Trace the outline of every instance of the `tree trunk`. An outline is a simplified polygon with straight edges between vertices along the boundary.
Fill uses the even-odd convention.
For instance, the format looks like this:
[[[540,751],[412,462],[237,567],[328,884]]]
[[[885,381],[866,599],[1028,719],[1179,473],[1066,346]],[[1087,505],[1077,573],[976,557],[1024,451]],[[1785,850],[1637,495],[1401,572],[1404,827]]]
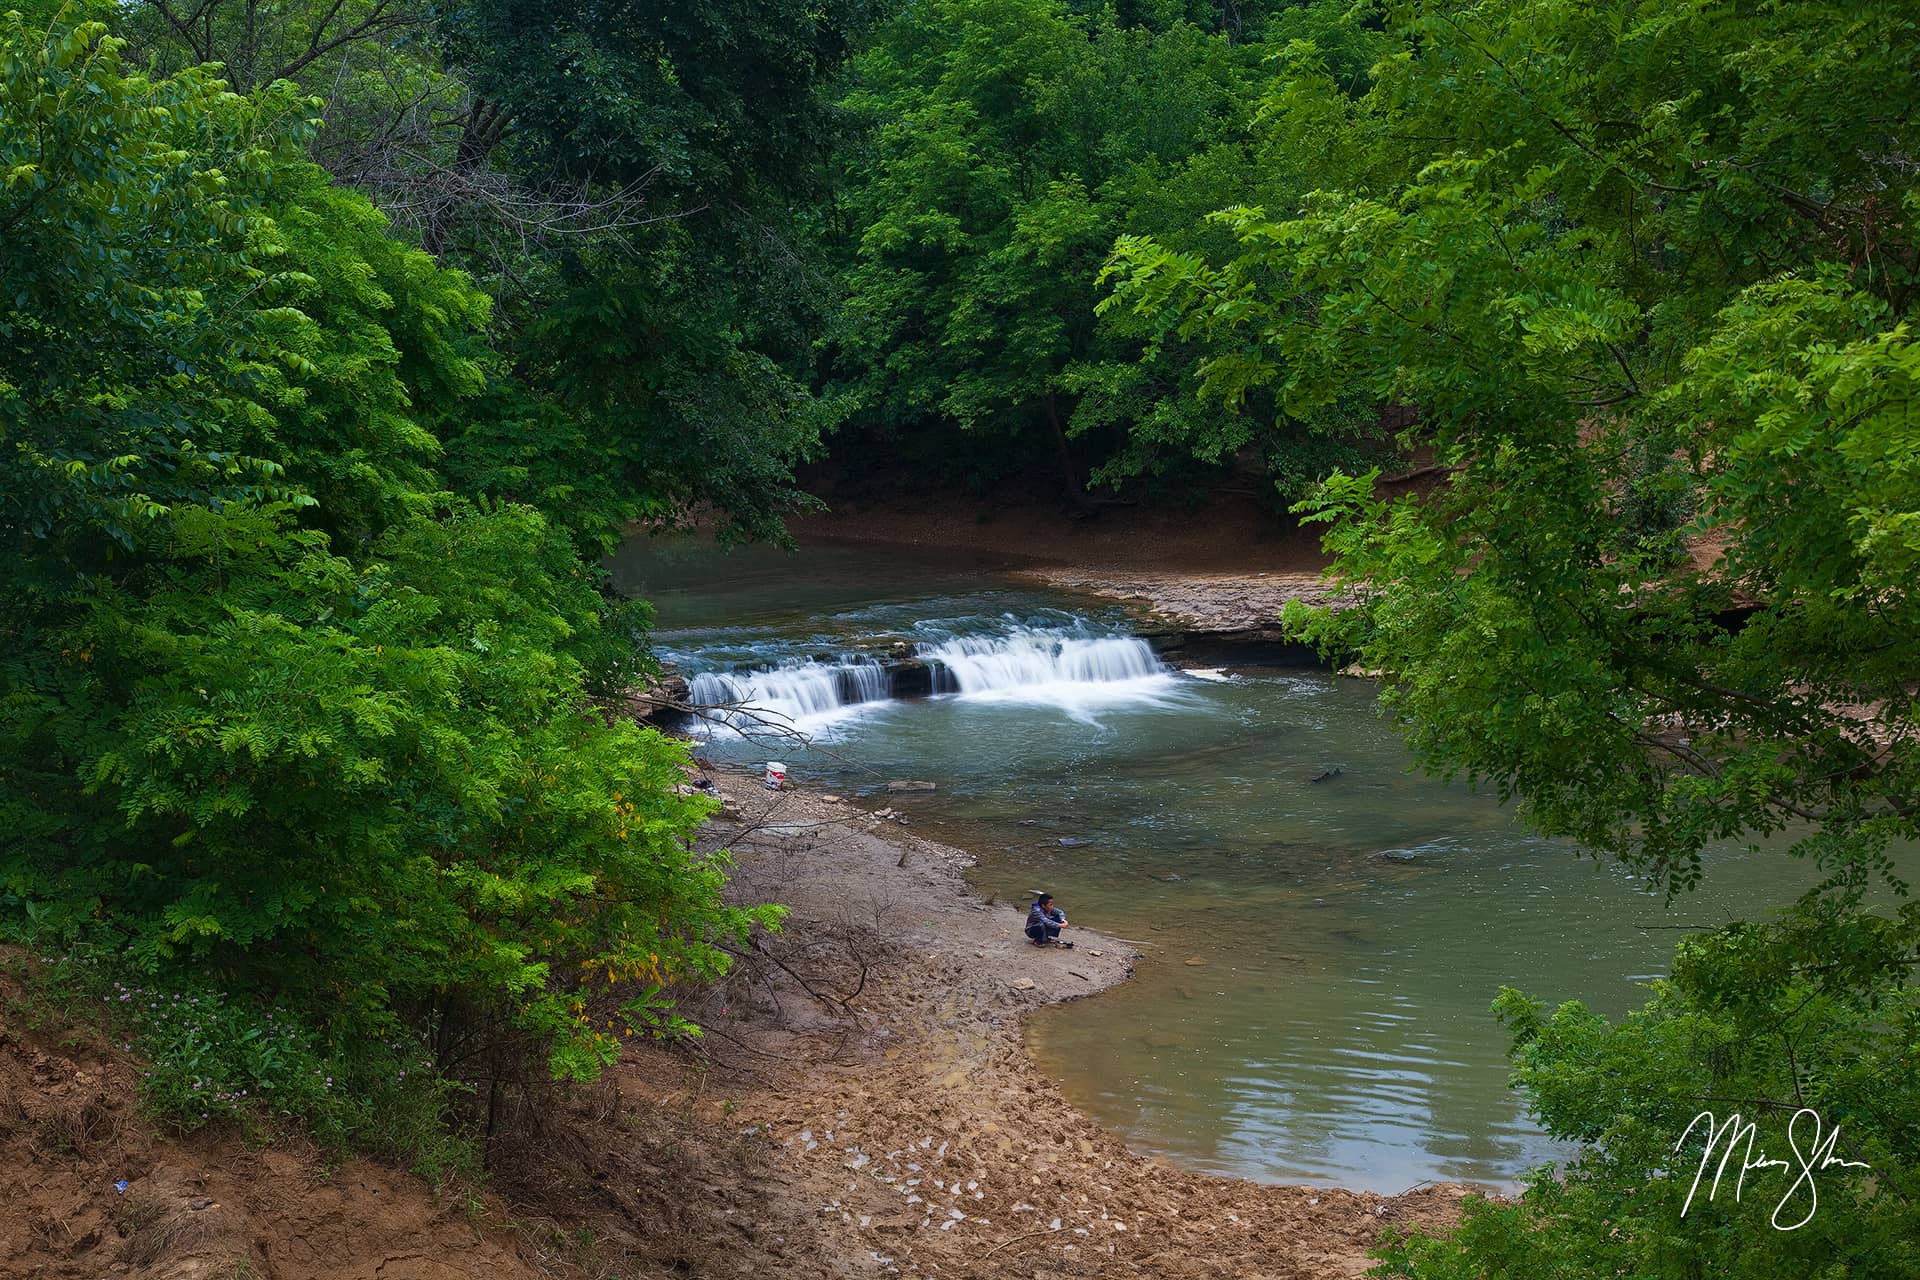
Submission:
[[[1046,416],[1055,446],[1057,459],[1066,498],[1078,515],[1092,514],[1094,507],[1081,484],[1070,453],[1068,442],[1059,414],[1055,392],[1049,391],[1043,399]]]
[[[457,196],[458,184],[486,166],[493,151],[502,139],[511,119],[507,105],[476,96],[470,102],[457,144],[451,171],[444,180],[453,185]],[[422,231],[423,248],[438,257],[443,250],[450,222],[467,206],[467,200],[441,200],[430,206]]]
[[[1223,0],[1221,11],[1220,29],[1227,37],[1229,45],[1239,45],[1243,39],[1243,24],[1239,6],[1236,0]]]

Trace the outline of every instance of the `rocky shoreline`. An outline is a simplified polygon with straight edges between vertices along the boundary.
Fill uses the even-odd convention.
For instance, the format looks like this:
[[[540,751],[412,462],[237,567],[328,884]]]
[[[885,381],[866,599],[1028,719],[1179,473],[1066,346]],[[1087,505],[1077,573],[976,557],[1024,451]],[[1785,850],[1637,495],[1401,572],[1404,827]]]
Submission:
[[[714,775],[726,805],[710,831],[733,855],[733,892],[744,901],[783,901],[793,913],[763,958],[756,954],[700,1014],[716,1020],[702,1113],[754,1143],[783,1199],[812,1207],[805,1223],[755,1229],[738,1272],[769,1264],[786,1274],[999,1276],[1304,1277],[1359,1276],[1371,1265],[1367,1252],[1386,1225],[1443,1227],[1455,1220],[1465,1188],[1428,1186],[1393,1198],[1318,1186],[1277,1186],[1199,1174],[1137,1152],[1076,1109],[1034,1065],[1021,1038],[1025,1014],[1044,1004],[1087,997],[1124,980],[1139,966],[1177,961],[1073,925],[1074,950],[1029,947],[1021,934],[1025,904],[983,900],[963,876],[973,859],[916,831],[911,790],[858,801],[797,786],[774,794],[742,774]],[[674,1102],[658,1085],[661,1065],[642,1056],[618,1069],[622,1098]]]
[[[0,1072],[31,1105],[116,1116],[109,1136],[56,1161],[36,1157],[15,1192],[38,1213],[128,1232],[112,1176],[130,1178],[154,1224],[125,1247],[149,1260],[118,1273],[169,1280],[229,1273],[244,1262],[284,1280],[433,1280],[776,1275],[796,1277],[973,1276],[1228,1278],[1359,1277],[1383,1229],[1451,1226],[1469,1188],[1430,1185],[1389,1197],[1328,1187],[1269,1185],[1196,1173],[1139,1151],[1079,1111],[1032,1062],[1022,1032],[1032,1009],[1098,994],[1143,967],[1182,961],[1074,924],[1075,949],[1033,949],[1023,939],[1024,902],[984,900],[964,876],[973,859],[940,841],[916,785],[862,799],[820,792],[804,777],[777,793],[745,774],[710,769],[723,801],[699,842],[727,859],[731,899],[788,906],[784,927],[755,937],[722,983],[682,990],[679,1013],[706,1030],[693,1046],[634,1042],[598,1085],[554,1095],[551,1107],[515,1117],[488,1158],[497,1195],[447,1196],[404,1174],[358,1161],[336,1170],[310,1151],[150,1134],[130,1116],[138,1071],[125,1055],[104,1042],[78,1051],[22,1043],[11,1057],[0,1028]],[[1261,644],[1287,598],[1312,598],[1317,578],[1032,571],[1053,587],[1125,600],[1170,661],[1204,660],[1207,643]],[[57,1267],[48,1276],[80,1280],[97,1272]]]
[[[748,775],[713,772],[724,804],[701,834],[701,847],[730,860],[729,895],[743,903],[784,902],[791,912],[780,930],[757,933],[720,984],[682,988],[677,1012],[705,1029],[692,1043],[627,1041],[620,1061],[594,1085],[527,1092],[488,1143],[489,1187],[439,1185],[359,1159],[339,1165],[293,1134],[160,1133],[138,1117],[139,1063],[88,1028],[17,1019],[0,1034],[0,1197],[18,1211],[0,1229],[0,1271],[60,1280],[206,1280],[251,1274],[281,1280],[647,1280],[681,1277],[1140,1277],[1158,1280],[1359,1277],[1383,1229],[1451,1225],[1466,1188],[1428,1186],[1390,1197],[1317,1186],[1276,1186],[1199,1174],[1138,1152],[1075,1108],[1027,1055],[1022,1024],[1032,1009],[1095,994],[1168,957],[1074,925],[1075,949],[1033,949],[1021,935],[1025,903],[984,900],[963,877],[970,857],[922,834],[921,790],[888,790],[864,801],[797,787],[769,793]],[[0,951],[0,1006],[21,1003],[20,954]]]
[[[786,928],[729,983],[724,1005],[697,1010],[717,1031],[702,1092],[726,1091],[707,1118],[734,1125],[766,1161],[764,1176],[782,1199],[814,1206],[806,1226],[753,1234],[749,1251],[788,1274],[861,1275],[1240,1277],[1358,1277],[1373,1265],[1369,1253],[1384,1227],[1442,1229],[1456,1222],[1466,1186],[1428,1186],[1390,1197],[1330,1187],[1270,1185],[1197,1173],[1137,1151],[1079,1111],[1035,1065],[1022,1038],[1026,1013],[1045,1004],[1088,997],[1127,979],[1137,966],[1181,962],[1075,926],[1075,950],[1032,949],[1020,935],[1024,904],[984,901],[964,877],[973,860],[916,823],[916,792],[886,792],[865,800],[816,791],[803,776],[776,794],[751,776],[715,770],[725,806],[711,825],[710,840],[733,854],[733,892],[742,902],[779,901],[793,910]],[[1136,631],[1173,665],[1324,665],[1319,655],[1287,638],[1279,620],[1288,601],[1337,606],[1346,598],[1315,570],[1217,572],[1128,565],[1091,567],[1032,563],[1000,570],[1050,590],[1122,603],[1136,618]],[[682,1094],[657,1088],[660,1066],[643,1058],[619,1069],[621,1094],[674,1105]],[[914,697],[916,657],[878,644],[872,653]],[[650,693],[644,705],[670,709],[687,701],[683,682]]]
[[[1017,570],[1011,575],[1050,589],[1114,600],[1128,607],[1137,617],[1136,631],[1169,661],[1177,664],[1323,666],[1319,653],[1289,636],[1280,623],[1286,605],[1295,602],[1312,607],[1338,607],[1349,602],[1351,595],[1316,571],[1190,572],[1119,569],[1095,570],[1067,566],[1040,565]]]

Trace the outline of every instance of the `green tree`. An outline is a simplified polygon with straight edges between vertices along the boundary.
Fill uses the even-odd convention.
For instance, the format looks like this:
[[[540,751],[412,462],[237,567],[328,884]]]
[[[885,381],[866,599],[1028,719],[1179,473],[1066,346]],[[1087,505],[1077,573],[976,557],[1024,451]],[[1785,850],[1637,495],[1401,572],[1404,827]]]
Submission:
[[[535,505],[593,551],[611,548],[636,520],[667,525],[711,513],[728,536],[779,539],[782,514],[805,502],[791,475],[840,415],[806,386],[810,329],[831,299],[808,222],[835,122],[815,85],[838,61],[866,12],[864,4],[620,3],[553,9],[503,0],[428,7],[414,0],[300,1],[267,9],[241,0],[148,0],[111,16],[138,52],[168,70],[218,62],[228,80],[248,91],[284,79],[322,100],[327,125],[305,139],[309,155],[340,180],[356,186],[443,264],[465,268],[495,302],[486,412],[475,420],[439,418],[430,400],[415,409],[445,445],[439,469],[462,490]]]
[[[1115,265],[1120,300],[1223,342],[1205,369],[1211,391],[1230,398],[1264,386],[1303,412],[1358,390],[1412,412],[1412,436],[1452,468],[1447,486],[1428,499],[1376,500],[1366,479],[1337,479],[1311,507],[1369,607],[1315,620],[1312,633],[1394,674],[1388,696],[1424,757],[1522,796],[1539,823],[1688,884],[1704,841],[1810,821],[1818,830],[1802,847],[1848,875],[1871,870],[1889,840],[1915,831],[1913,551],[1913,250],[1905,213],[1916,199],[1899,129],[1906,100],[1864,86],[1898,82],[1908,18],[1897,6],[1778,5],[1747,21],[1676,5],[1644,7],[1625,31],[1578,4],[1533,6],[1523,27],[1500,5],[1432,5],[1411,30],[1418,42],[1361,102],[1351,101],[1305,50],[1267,110],[1273,129],[1340,165],[1292,217],[1244,207],[1217,215],[1240,238],[1240,253],[1220,265],[1143,240],[1124,242]],[[1649,528],[1650,510],[1687,519]]]
[[[479,1027],[533,1048],[557,1076],[591,1076],[632,1030],[674,1025],[663,994],[673,978],[720,972],[728,943],[776,913],[722,906],[725,854],[695,855],[689,838],[712,802],[680,793],[685,748],[601,714],[586,692],[632,670],[632,638],[570,541],[533,508],[465,497],[442,485],[439,441],[420,416],[421,401],[483,408],[485,298],[463,277],[389,237],[379,214],[304,158],[311,104],[283,85],[241,98],[200,68],[155,79],[130,71],[99,23],[35,30],[10,14],[0,31],[0,480],[9,608],[0,631],[0,927],[103,941],[138,972],[210,974],[247,992],[276,991],[340,1043],[373,1043],[403,1026],[429,1037],[450,1067]]]
[[[571,471],[580,486],[607,488],[611,532],[633,519],[672,523],[701,510],[721,515],[723,536],[780,540],[783,514],[808,503],[791,476],[841,416],[835,401],[813,395],[806,380],[811,331],[832,301],[812,230],[826,154],[839,129],[818,85],[845,56],[870,7],[863,0],[664,3],[624,0],[554,10],[522,0],[468,0],[436,12],[436,28],[448,55],[505,124],[493,163],[539,190],[574,190],[619,212],[589,234],[554,237],[504,278],[498,291],[518,381],[589,427],[557,460],[527,460],[514,440],[474,435],[452,442],[453,464],[477,479],[521,468]]]
[[[1470,1280],[1491,1275],[1570,1280],[1599,1275],[1769,1280],[1778,1276],[1906,1278],[1920,1271],[1920,1213],[1911,1192],[1920,1167],[1920,993],[1906,976],[1920,938],[1920,912],[1910,907],[1896,920],[1849,914],[1810,902],[1772,925],[1737,925],[1681,944],[1670,978],[1657,982],[1647,1006],[1614,1025],[1573,1001],[1552,1012],[1508,989],[1495,1005],[1514,1036],[1514,1078],[1551,1134],[1581,1144],[1579,1156],[1555,1177],[1539,1177],[1518,1201],[1469,1200],[1460,1229],[1447,1238],[1416,1232],[1389,1242],[1381,1272],[1430,1280]],[[1752,1147],[1738,1135],[1742,1123],[1755,1125]],[[1785,1162],[1742,1172],[1748,1159]]]
[[[1080,394],[1100,377],[1091,367],[1117,350],[1093,314],[1098,266],[1138,200],[1232,124],[1243,65],[1224,40],[1177,21],[1165,32],[1119,26],[1104,12],[1085,17],[1052,0],[953,0],[907,10],[882,29],[853,66],[844,103],[864,132],[848,164],[847,212],[855,233],[844,320],[833,336],[834,363],[859,401],[863,427],[965,457],[999,456],[983,468],[990,475],[1008,464],[1051,468],[1069,500],[1085,504],[1084,467],[1068,443]],[[1121,342],[1129,372],[1140,346]]]
[[[1355,463],[1366,456],[1351,446],[1373,433],[1366,414],[1327,415],[1316,425],[1277,415],[1269,397],[1231,405],[1197,395],[1202,346],[1155,317],[1097,306],[1101,267],[1117,235],[1152,233],[1186,247],[1227,246],[1227,236],[1200,223],[1204,214],[1255,186],[1290,190],[1308,167],[1249,138],[1246,127],[1270,51],[1255,34],[1285,35],[1304,21],[1296,14],[1183,15],[1177,6],[1076,6],[1045,0],[954,0],[905,10],[884,26],[851,66],[843,102],[861,132],[846,164],[844,211],[850,229],[844,319],[830,336],[831,370],[859,403],[853,422],[863,439],[883,441],[911,466],[996,480],[1020,469],[1052,474],[1070,503],[1088,505],[1087,486],[1216,478],[1248,451],[1274,476],[1290,475],[1315,448]],[[1306,12],[1306,29],[1326,29],[1361,48],[1372,38],[1325,6]]]
[[[1109,294],[1096,305],[1104,351],[1069,370],[1069,383],[1080,396],[1073,421],[1075,434],[1103,432],[1115,442],[1095,478],[1114,486],[1141,477],[1176,475],[1196,462],[1207,470],[1234,467],[1250,455],[1265,495],[1279,507],[1294,502],[1334,469],[1358,470],[1399,460],[1387,425],[1395,416],[1364,395],[1348,394],[1309,409],[1289,411],[1265,387],[1251,386],[1234,396],[1213,395],[1206,381],[1214,359],[1226,354],[1220,333],[1181,327],[1177,313],[1118,306]],[[1137,165],[1124,182],[1125,232],[1191,255],[1227,256],[1235,245],[1230,230],[1206,216],[1224,206],[1258,200],[1279,204],[1295,202],[1325,176],[1324,156],[1257,125],[1239,124],[1177,166]],[[1257,121],[1272,67],[1296,41],[1312,41],[1334,82],[1349,96],[1366,89],[1374,62],[1392,46],[1365,9],[1339,3],[1310,3],[1257,14],[1251,6],[1231,8],[1230,28],[1249,62],[1233,95],[1248,121]]]
[[[1358,98],[1317,46],[1295,45],[1262,114],[1273,146],[1320,157],[1319,185],[1288,205],[1230,207],[1214,217],[1239,243],[1214,256],[1140,238],[1121,242],[1113,267],[1116,303],[1208,346],[1203,385],[1227,401],[1263,392],[1302,416],[1358,394],[1406,415],[1408,444],[1432,451],[1445,478],[1433,493],[1383,500],[1369,475],[1333,477],[1301,510],[1321,521],[1356,608],[1291,618],[1302,633],[1388,673],[1383,697],[1423,762],[1515,797],[1536,826],[1629,862],[1670,891],[1695,885],[1708,842],[1783,831],[1826,881],[1787,923],[1691,942],[1648,1011],[1612,1030],[1571,1008],[1549,1021],[1505,1003],[1521,1038],[1518,1078],[1551,1128],[1592,1145],[1565,1180],[1543,1174],[1518,1209],[1475,1216],[1457,1241],[1399,1257],[1416,1274],[1799,1274],[1806,1257],[1749,1217],[1723,1216],[1705,1237],[1648,1183],[1690,1117],[1716,1096],[1771,1109],[1807,1097],[1852,1113],[1852,1138],[1880,1154],[1884,1180],[1845,1180],[1822,1233],[1842,1274],[1911,1274],[1912,1098],[1891,1083],[1911,1067],[1912,914],[1870,910],[1868,887],[1892,878],[1891,850],[1920,836],[1919,580],[1920,438],[1912,316],[1916,295],[1914,13],[1904,4],[1782,2],[1737,9],[1666,0],[1619,11],[1578,3],[1430,2],[1394,7],[1394,49]]]

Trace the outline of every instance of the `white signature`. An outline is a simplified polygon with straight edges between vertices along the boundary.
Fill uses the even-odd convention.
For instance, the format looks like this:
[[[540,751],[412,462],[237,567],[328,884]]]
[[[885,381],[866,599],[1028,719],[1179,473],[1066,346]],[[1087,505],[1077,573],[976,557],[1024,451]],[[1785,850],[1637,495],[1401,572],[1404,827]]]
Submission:
[[[1787,1141],[1794,1160],[1768,1158],[1763,1148],[1756,1151],[1757,1123],[1744,1121],[1737,1112],[1720,1124],[1711,1111],[1702,1111],[1690,1123],[1673,1150],[1677,1155],[1697,1128],[1704,1124],[1707,1142],[1681,1214],[1684,1219],[1717,1148],[1721,1153],[1706,1200],[1713,1201],[1737,1148],[1745,1144],[1734,1186],[1734,1200],[1739,1201],[1747,1172],[1758,1169],[1775,1168],[1791,1172],[1797,1165],[1799,1172],[1775,1208],[1770,1220],[1776,1230],[1793,1231],[1811,1221],[1818,1208],[1818,1195],[1815,1174],[1831,1167],[1870,1169],[1866,1162],[1841,1159],[1832,1153],[1841,1133],[1838,1125],[1822,1136],[1823,1119],[1812,1108],[1802,1108],[1794,1114],[1787,1127]],[[1791,1224],[1783,1225],[1780,1218],[1804,1188],[1805,1213]],[[1799,1132],[1804,1120],[1812,1123],[1807,1147],[1803,1148]]]

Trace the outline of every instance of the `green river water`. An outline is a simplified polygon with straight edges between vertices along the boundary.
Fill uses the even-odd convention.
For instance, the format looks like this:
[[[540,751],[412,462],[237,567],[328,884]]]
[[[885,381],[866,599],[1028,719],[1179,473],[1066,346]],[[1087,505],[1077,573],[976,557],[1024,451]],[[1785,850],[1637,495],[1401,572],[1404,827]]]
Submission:
[[[932,779],[935,793],[889,797],[924,834],[979,854],[975,884],[1007,903],[1047,888],[1075,921],[1137,942],[1146,955],[1132,981],[1095,999],[1044,1009],[1029,1024],[1031,1050],[1079,1106],[1144,1148],[1201,1169],[1270,1180],[1308,1180],[1394,1193],[1429,1178],[1502,1185],[1562,1152],[1541,1135],[1506,1082],[1506,1037],[1487,1009],[1502,984],[1620,1014],[1645,998],[1638,985],[1663,971],[1682,926],[1707,926],[1780,906],[1813,881],[1809,869],[1775,852],[1716,851],[1702,888],[1668,907],[1620,867],[1598,865],[1569,844],[1536,838],[1490,797],[1415,774],[1393,728],[1376,715],[1372,685],[1311,670],[1236,670],[1223,682],[1145,667],[1118,610],[1014,586],[990,563],[882,548],[815,548],[792,554],[635,543],[613,561],[617,582],[657,605],[656,648],[688,673],[728,679],[794,714],[813,747],[713,730],[704,751],[749,766],[781,758],[801,785],[875,793],[890,779]],[[970,688],[929,699],[818,705],[820,688],[848,690],[871,672],[842,656],[863,641],[897,639],[954,658]]]

